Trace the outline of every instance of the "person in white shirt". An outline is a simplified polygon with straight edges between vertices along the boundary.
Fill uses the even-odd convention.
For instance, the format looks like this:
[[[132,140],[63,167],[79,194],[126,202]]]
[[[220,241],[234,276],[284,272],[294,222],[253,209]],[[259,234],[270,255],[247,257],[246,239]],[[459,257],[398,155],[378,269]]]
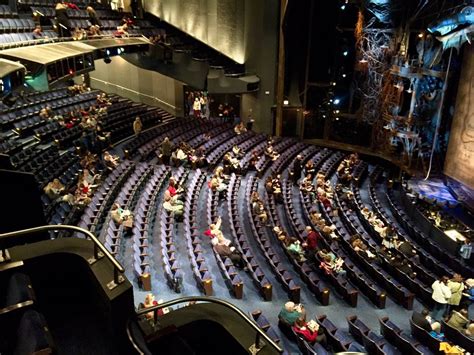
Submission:
[[[443,276],[440,280],[435,281],[432,285],[432,291],[433,289],[432,298],[435,302],[432,313],[432,318],[438,321],[441,321],[444,314],[446,310],[448,301],[451,297],[451,291],[448,286],[448,282],[449,278],[447,276]]]
[[[199,98],[197,96],[193,104],[193,113],[195,118],[200,118],[201,112],[201,103]]]

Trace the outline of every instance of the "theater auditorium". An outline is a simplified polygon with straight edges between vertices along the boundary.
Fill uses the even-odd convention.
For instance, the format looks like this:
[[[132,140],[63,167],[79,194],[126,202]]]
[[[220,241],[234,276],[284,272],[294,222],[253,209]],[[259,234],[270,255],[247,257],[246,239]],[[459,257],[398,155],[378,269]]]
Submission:
[[[278,354],[474,354],[474,102],[474,0],[0,0],[0,355],[159,354],[167,355]]]

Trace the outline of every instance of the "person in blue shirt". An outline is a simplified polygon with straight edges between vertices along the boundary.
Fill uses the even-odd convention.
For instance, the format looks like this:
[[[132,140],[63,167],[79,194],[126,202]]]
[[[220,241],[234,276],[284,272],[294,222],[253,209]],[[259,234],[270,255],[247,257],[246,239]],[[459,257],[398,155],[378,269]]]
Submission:
[[[464,243],[460,248],[460,254],[463,259],[467,262],[471,257],[472,251],[472,245],[469,239],[465,239]]]

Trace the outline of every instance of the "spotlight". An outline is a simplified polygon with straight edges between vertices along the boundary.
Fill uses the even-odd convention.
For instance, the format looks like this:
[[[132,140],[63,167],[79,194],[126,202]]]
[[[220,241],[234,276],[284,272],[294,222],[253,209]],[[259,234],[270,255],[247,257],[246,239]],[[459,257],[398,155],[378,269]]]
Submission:
[[[106,53],[106,55],[109,56],[110,54],[110,52],[107,48]]]
[[[345,5],[341,5],[341,8],[340,6],[341,10],[345,10],[346,6]]]
[[[419,39],[420,38],[423,38],[424,36],[424,35],[422,32],[418,34]]]
[[[288,106],[289,104],[289,100],[284,100],[283,103],[283,105]]]
[[[119,48],[118,47],[117,52],[118,55],[121,54],[121,48]]]
[[[346,78],[346,74],[342,74],[342,77],[345,78]]]
[[[346,49],[343,53],[343,56],[347,56],[348,55],[348,51]]]
[[[339,119],[339,117],[336,117],[335,120],[338,121]]]
[[[332,82],[332,86],[336,86],[336,82]]]
[[[338,105],[340,103],[340,99],[335,99],[334,102],[335,105]]]

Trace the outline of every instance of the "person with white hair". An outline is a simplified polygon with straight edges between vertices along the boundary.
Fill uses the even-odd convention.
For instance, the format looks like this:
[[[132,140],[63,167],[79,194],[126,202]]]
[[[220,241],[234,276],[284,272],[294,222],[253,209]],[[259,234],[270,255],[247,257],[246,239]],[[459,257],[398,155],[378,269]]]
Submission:
[[[285,304],[282,308],[278,316],[279,320],[292,326],[299,319],[306,319],[306,311],[303,305],[299,304],[295,304],[294,302],[290,301],[285,303]]]

